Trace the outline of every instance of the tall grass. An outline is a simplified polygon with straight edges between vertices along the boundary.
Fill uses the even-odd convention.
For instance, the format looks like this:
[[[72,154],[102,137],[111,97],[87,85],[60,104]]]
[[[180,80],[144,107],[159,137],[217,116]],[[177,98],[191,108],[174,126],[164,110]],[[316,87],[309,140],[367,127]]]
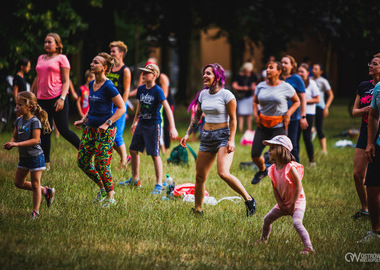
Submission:
[[[255,171],[239,169],[239,162],[250,161],[250,148],[237,145],[231,170],[242,182],[250,194],[256,198],[258,210],[255,216],[246,218],[243,200],[239,203],[224,201],[214,206],[205,205],[203,218],[195,217],[189,213],[193,205],[180,200],[162,201],[159,196],[150,195],[155,181],[153,162],[149,156],[141,155],[141,177],[143,186],[138,190],[120,186],[116,183],[130,177],[130,170],[116,171],[119,160],[117,153],[113,155],[112,170],[115,186],[117,206],[107,210],[91,203],[99,189],[76,165],[76,151],[62,138],[52,138],[51,170],[43,173],[42,184],[55,187],[57,191],[55,203],[48,209],[43,201],[40,211],[42,217],[36,221],[30,220],[32,205],[32,193],[15,188],[13,182],[18,159],[17,150],[0,151],[0,261],[0,268],[7,269],[56,269],[243,269],[330,269],[337,268],[360,269],[379,268],[380,263],[367,263],[347,262],[344,257],[348,253],[380,253],[380,244],[355,244],[371,229],[369,221],[352,221],[351,216],[361,208],[352,179],[354,148],[334,148],[334,143],[340,138],[334,138],[343,130],[359,127],[360,119],[349,118],[345,103],[335,102],[325,123],[325,130],[328,137],[328,156],[321,155],[319,144],[315,139],[317,168],[309,168],[303,142],[301,142],[301,163],[305,163],[305,174],[303,184],[307,199],[307,206],[304,223],[318,254],[304,257],[298,253],[303,249],[302,243],[292,224],[291,217],[281,218],[274,223],[268,246],[253,245],[260,235],[264,215],[276,204],[268,176],[258,185],[249,184]],[[161,155],[164,163],[164,174],[169,173],[177,184],[189,182],[193,184],[195,177],[195,161],[189,156],[189,166],[168,165],[166,161],[170,152]],[[216,198],[236,195],[218,176],[214,165],[206,183],[207,191]],[[190,118],[181,107],[175,115],[179,133],[183,136]],[[11,138],[11,131],[0,135],[2,144]],[[128,146],[131,139],[129,132],[130,121],[124,136]],[[200,142],[191,142],[191,146],[197,151]],[[235,138],[239,143],[242,133]],[[172,141],[172,147],[179,143]]]

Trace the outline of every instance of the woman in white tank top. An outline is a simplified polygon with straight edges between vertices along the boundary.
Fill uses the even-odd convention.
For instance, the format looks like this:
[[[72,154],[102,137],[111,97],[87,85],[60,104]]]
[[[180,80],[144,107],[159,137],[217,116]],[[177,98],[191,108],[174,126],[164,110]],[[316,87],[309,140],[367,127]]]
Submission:
[[[237,123],[236,116],[236,100],[232,93],[228,90],[223,88],[225,80],[224,69],[218,64],[210,64],[203,68],[203,80],[204,88],[189,106],[190,109],[194,104],[198,104],[196,112],[185,135],[181,140],[181,145],[186,148],[186,142],[190,135],[197,127],[199,121],[203,113],[205,114],[205,124],[201,136],[201,142],[196,163],[195,203],[195,207],[192,209],[195,214],[202,214],[203,200],[205,193],[205,183],[209,172],[216,158],[218,175],[234,190],[245,199],[246,211],[247,216],[252,216],[256,210],[256,202],[253,197],[248,194],[244,187],[238,179],[230,173],[230,168],[232,163],[235,146],[234,140],[235,136]]]

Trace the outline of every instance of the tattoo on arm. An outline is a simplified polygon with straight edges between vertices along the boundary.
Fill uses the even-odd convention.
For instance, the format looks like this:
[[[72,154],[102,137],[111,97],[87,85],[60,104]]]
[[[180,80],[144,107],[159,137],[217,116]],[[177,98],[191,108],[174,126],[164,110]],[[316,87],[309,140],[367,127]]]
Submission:
[[[197,111],[195,113],[194,117],[192,119],[188,129],[186,133],[189,135],[196,129],[200,120],[202,115],[202,111],[199,108],[200,108],[200,104],[198,104],[198,108]]]

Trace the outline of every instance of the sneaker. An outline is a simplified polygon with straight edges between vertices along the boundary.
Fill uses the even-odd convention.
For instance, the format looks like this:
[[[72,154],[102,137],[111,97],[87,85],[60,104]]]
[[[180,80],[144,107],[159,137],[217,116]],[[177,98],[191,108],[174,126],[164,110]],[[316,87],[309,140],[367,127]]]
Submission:
[[[315,168],[316,166],[316,162],[309,162],[309,168]]]
[[[135,181],[134,181],[132,177],[129,178],[129,179],[125,181],[119,182],[120,185],[125,186],[130,186],[141,187],[141,180],[139,179]]]
[[[352,216],[353,219],[356,220],[361,219],[365,219],[369,218],[369,214],[368,211],[365,211],[361,210],[359,211],[353,215]]]
[[[193,213],[195,216],[199,216],[199,217],[203,216],[203,211],[199,211],[194,209],[196,208],[191,208],[192,215]]]
[[[117,204],[115,199],[106,199],[105,202],[102,207],[105,208],[110,208],[110,207],[115,205]]]
[[[252,216],[255,214],[256,210],[256,203],[255,199],[251,196],[252,199],[251,200],[245,201],[246,209],[246,213],[247,217]]]
[[[366,236],[362,239],[356,242],[357,243],[367,243],[375,241],[379,241],[380,243],[380,235],[372,231],[369,231],[367,235],[368,236]]]
[[[104,201],[106,197],[107,194],[105,190],[100,190],[97,195],[95,199],[94,198],[93,203],[100,203]]]
[[[32,214],[31,220],[37,220],[38,219],[40,215],[39,211],[34,210],[33,209]]]
[[[46,186],[45,189],[46,187],[46,194],[44,195],[47,203],[47,206],[50,207],[54,201],[55,197],[55,190],[54,188],[50,188]]]
[[[266,175],[267,177],[268,172],[267,168],[263,171],[261,171],[257,172],[251,182],[251,184],[258,184]]]
[[[128,165],[131,161],[131,156],[129,154],[127,157],[127,163]]]
[[[162,194],[161,193],[163,189],[162,185],[156,184],[153,191],[152,190],[151,194],[156,195]]]
[[[308,255],[312,253],[314,253],[315,255],[316,251],[311,247],[308,247],[306,248],[299,253],[301,254]]]

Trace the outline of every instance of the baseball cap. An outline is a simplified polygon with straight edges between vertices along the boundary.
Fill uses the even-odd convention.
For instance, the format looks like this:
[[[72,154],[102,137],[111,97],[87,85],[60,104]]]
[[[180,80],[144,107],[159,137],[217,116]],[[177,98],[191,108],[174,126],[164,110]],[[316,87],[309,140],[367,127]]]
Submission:
[[[291,140],[285,135],[279,135],[274,137],[270,140],[264,140],[263,143],[265,145],[272,145],[272,144],[276,145],[280,145],[284,147],[290,151],[292,151],[293,147]]]
[[[144,67],[145,68],[139,68],[140,70],[152,73],[158,76],[159,76],[160,72],[160,71],[159,67],[155,64],[151,63],[147,63]]]

